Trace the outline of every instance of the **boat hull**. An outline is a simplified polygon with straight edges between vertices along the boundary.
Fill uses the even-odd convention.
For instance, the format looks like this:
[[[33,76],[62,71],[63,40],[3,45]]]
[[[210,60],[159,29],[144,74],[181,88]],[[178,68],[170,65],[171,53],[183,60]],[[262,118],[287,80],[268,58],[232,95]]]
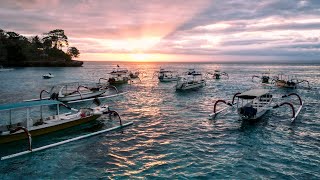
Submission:
[[[176,81],[179,79],[177,78],[158,78],[160,82],[169,82]]]
[[[90,122],[95,120],[101,116],[99,115],[91,115],[93,116],[86,117],[79,119],[74,120],[65,122],[64,123],[56,124],[55,125],[37,129],[33,130],[28,131],[31,135],[31,137],[42,135],[57,131],[72,127],[82,124]],[[24,139],[28,138],[27,137],[25,133],[26,132],[20,131],[15,133],[6,135],[0,135],[0,144],[7,143]]]
[[[43,79],[50,79],[54,77],[48,76],[43,76]]]
[[[245,120],[248,121],[252,120],[256,120],[262,117],[268,110],[263,110],[259,112],[257,112],[257,113],[254,117],[250,117],[250,118],[246,116],[244,116],[240,114],[239,115],[241,120]]]

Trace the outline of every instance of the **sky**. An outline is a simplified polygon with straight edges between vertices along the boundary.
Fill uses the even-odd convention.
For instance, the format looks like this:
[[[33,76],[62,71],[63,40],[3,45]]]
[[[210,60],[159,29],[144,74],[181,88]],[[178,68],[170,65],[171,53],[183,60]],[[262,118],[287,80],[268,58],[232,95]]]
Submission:
[[[69,45],[77,47],[80,51],[80,60],[97,61],[222,61],[268,61],[272,62],[283,61],[296,61],[300,62],[309,61],[320,62],[320,0],[259,0],[253,1],[241,0],[127,0],[0,0],[0,29],[7,31],[13,31],[26,36],[40,35],[54,29],[63,29],[69,40]]]

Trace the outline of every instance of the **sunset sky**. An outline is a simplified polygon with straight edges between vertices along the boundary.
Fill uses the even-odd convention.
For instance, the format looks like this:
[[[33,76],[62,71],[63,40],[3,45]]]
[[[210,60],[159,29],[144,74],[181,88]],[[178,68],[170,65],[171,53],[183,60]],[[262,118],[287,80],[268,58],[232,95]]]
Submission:
[[[7,31],[14,31],[26,36],[40,35],[54,29],[64,29],[66,34],[69,38],[70,45],[78,48],[81,53],[80,60],[132,61],[260,61],[273,61],[290,60],[303,62],[304,60],[320,62],[320,0],[268,0],[258,1],[234,0],[105,0],[0,0],[0,28]]]

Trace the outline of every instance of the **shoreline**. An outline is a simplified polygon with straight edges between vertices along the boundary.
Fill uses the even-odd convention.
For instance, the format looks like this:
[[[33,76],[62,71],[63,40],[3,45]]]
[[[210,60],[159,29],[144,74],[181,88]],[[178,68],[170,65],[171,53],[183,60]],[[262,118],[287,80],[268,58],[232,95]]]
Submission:
[[[84,62],[82,61],[70,60],[72,61],[32,61],[14,62],[0,62],[1,65],[5,67],[82,67],[82,66]]]

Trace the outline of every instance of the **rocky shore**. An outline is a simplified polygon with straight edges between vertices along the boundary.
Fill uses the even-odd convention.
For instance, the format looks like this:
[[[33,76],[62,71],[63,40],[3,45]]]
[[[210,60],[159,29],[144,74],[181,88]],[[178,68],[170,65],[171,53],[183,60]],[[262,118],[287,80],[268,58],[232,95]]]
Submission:
[[[0,62],[1,65],[5,67],[80,67],[83,65],[83,61],[78,61],[74,60],[68,61],[64,61],[58,60],[60,61],[30,61],[14,62],[10,62],[4,61],[6,62]]]

